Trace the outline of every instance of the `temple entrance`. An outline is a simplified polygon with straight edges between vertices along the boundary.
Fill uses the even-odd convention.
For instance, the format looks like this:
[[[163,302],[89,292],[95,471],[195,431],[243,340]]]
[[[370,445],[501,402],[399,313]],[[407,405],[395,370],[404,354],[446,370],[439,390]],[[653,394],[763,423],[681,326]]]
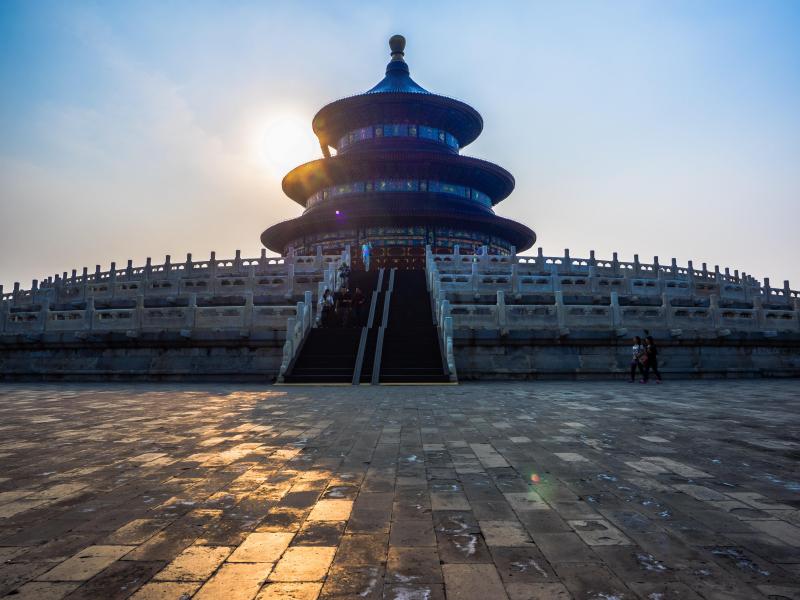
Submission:
[[[396,246],[378,247],[372,246],[370,254],[370,270],[374,271],[383,268],[388,269],[395,268],[399,270],[421,270],[425,268],[425,248],[418,246]],[[351,267],[355,270],[365,270],[360,248],[351,249]]]

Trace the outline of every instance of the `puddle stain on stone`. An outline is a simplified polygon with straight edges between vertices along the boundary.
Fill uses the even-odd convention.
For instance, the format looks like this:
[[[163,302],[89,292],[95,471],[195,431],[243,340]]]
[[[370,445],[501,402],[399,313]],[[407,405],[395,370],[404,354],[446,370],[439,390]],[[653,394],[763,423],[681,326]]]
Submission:
[[[667,567],[650,554],[642,553],[637,553],[636,558],[640,566],[647,571],[662,572],[666,571]]]
[[[746,557],[740,549],[735,547],[715,547],[710,549],[711,553],[717,556],[731,560],[739,570],[750,571],[766,577],[770,575],[770,572],[760,567],[757,563]]]
[[[541,575],[542,577],[547,578],[549,577],[547,573],[542,568],[535,559],[529,559],[523,562],[517,561],[510,563],[510,565],[514,571],[521,573],[527,572],[531,567]]]

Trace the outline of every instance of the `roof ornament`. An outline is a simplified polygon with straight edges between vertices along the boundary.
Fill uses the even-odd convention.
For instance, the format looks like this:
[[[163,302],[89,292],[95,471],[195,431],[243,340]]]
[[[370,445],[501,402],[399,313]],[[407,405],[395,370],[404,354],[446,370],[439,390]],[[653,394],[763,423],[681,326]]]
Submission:
[[[397,61],[404,62],[403,56],[406,43],[406,39],[402,35],[396,34],[389,39],[389,44],[391,52],[392,61]]]

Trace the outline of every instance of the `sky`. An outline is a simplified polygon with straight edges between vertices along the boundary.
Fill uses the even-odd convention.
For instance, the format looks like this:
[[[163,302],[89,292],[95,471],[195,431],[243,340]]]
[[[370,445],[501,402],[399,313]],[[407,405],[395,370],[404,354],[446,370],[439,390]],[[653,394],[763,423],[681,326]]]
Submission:
[[[3,0],[0,4],[0,282],[8,292],[13,284],[78,268],[162,261],[167,253],[180,262],[191,252],[193,257],[260,254],[259,233],[275,222],[300,215],[302,208],[281,193],[280,178],[293,166],[322,155],[311,130],[311,117],[327,102],[367,90],[382,78],[389,55],[387,39],[397,32],[407,37],[406,57],[413,78],[426,89],[468,102],[484,117],[484,133],[461,153],[497,162],[516,176],[516,190],[495,211],[533,228],[545,253],[609,257],[616,250],[622,260],[688,261],[731,267],[800,290],[800,1],[549,2],[421,1],[385,2],[213,2],[209,1],[65,2]]]

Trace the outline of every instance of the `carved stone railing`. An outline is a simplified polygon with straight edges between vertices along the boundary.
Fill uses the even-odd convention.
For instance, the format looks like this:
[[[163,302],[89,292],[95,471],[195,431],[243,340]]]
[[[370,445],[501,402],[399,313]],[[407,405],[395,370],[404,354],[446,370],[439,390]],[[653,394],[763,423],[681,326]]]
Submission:
[[[255,296],[263,295],[292,297],[303,295],[305,291],[317,292],[319,285],[325,283],[324,274],[329,267],[336,268],[345,254],[337,255],[323,255],[320,251],[314,256],[267,257],[264,250],[259,258],[244,258],[238,250],[233,259],[218,259],[213,251],[208,260],[194,261],[190,253],[182,263],[173,263],[169,255],[161,265],[153,265],[149,257],[143,267],[134,267],[129,259],[126,269],[117,269],[114,262],[108,271],[101,271],[99,264],[93,274],[84,267],[81,275],[74,269],[71,276],[66,273],[32,281],[31,289],[25,290],[16,282],[13,291],[6,293],[0,285],[1,300],[15,307],[42,303],[45,298],[53,304],[86,299],[90,297],[100,300],[135,298],[142,295],[146,297],[171,297],[191,294],[224,295],[243,294],[251,291]]]
[[[291,256],[275,258],[243,259],[238,252],[233,260],[217,260],[212,252],[211,260],[192,262],[190,255],[182,265],[170,264],[169,256],[163,265],[152,265],[149,260],[145,267],[120,271],[113,269],[95,274],[45,280],[41,286],[34,280],[30,290],[20,290],[18,283],[11,294],[4,294],[0,306],[0,334],[33,334],[49,332],[73,332],[80,336],[86,333],[123,331],[132,338],[143,332],[176,330],[189,337],[194,330],[235,330],[246,336],[257,330],[284,330],[288,317],[296,315],[297,308],[286,301],[302,295],[304,305],[312,306],[314,294],[319,298],[326,287],[334,289],[336,270],[343,259],[349,259],[348,252],[335,256]]]
[[[730,331],[775,332],[800,332],[800,293],[790,289],[788,280],[781,289],[772,288],[767,278],[762,285],[750,276],[716,270],[685,268],[660,266],[656,260],[653,264],[627,263],[596,260],[593,253],[590,259],[571,259],[568,251],[561,257],[545,257],[540,250],[538,257],[475,255],[432,255],[429,250],[426,256],[428,286],[434,300],[434,311],[441,330],[449,317],[456,329],[497,329],[503,332],[516,329],[553,329],[564,335],[571,329],[611,329],[620,335],[645,329],[668,329],[678,336],[685,330],[714,331],[718,335],[727,335]]]
[[[588,259],[571,257],[567,249],[562,257],[545,256],[540,248],[537,256],[460,255],[456,246],[454,254],[432,255],[427,260],[436,265],[440,281],[439,288],[448,292],[493,292],[500,289],[510,293],[551,293],[562,291],[566,294],[608,294],[611,290],[626,296],[633,295],[659,297],[665,293],[675,296],[690,296],[708,297],[713,294],[722,299],[749,301],[758,296],[767,304],[793,305],[794,300],[800,299],[800,291],[790,289],[788,280],[781,289],[772,287],[767,277],[761,282],[743,272],[715,267],[710,271],[704,262],[701,269],[695,269],[691,260],[687,267],[679,267],[673,258],[670,265],[661,265],[656,256],[653,263],[641,263],[636,255],[633,262],[619,262],[616,252],[610,261],[597,259],[593,251]]]
[[[440,338],[441,346],[445,354],[445,360],[450,381],[457,382],[457,374],[453,342],[453,320],[451,316],[437,309],[438,288],[439,281],[437,267],[436,263],[431,260],[431,254],[429,246],[426,250],[426,278],[428,291],[430,295],[437,321],[437,332]]]
[[[280,384],[284,382],[284,378],[294,360],[299,352],[306,337],[310,331],[313,325],[313,305],[310,291],[307,292],[304,301],[297,304],[296,316],[290,317],[287,321],[286,329],[287,333],[283,349],[282,361],[279,370],[277,380]]]

